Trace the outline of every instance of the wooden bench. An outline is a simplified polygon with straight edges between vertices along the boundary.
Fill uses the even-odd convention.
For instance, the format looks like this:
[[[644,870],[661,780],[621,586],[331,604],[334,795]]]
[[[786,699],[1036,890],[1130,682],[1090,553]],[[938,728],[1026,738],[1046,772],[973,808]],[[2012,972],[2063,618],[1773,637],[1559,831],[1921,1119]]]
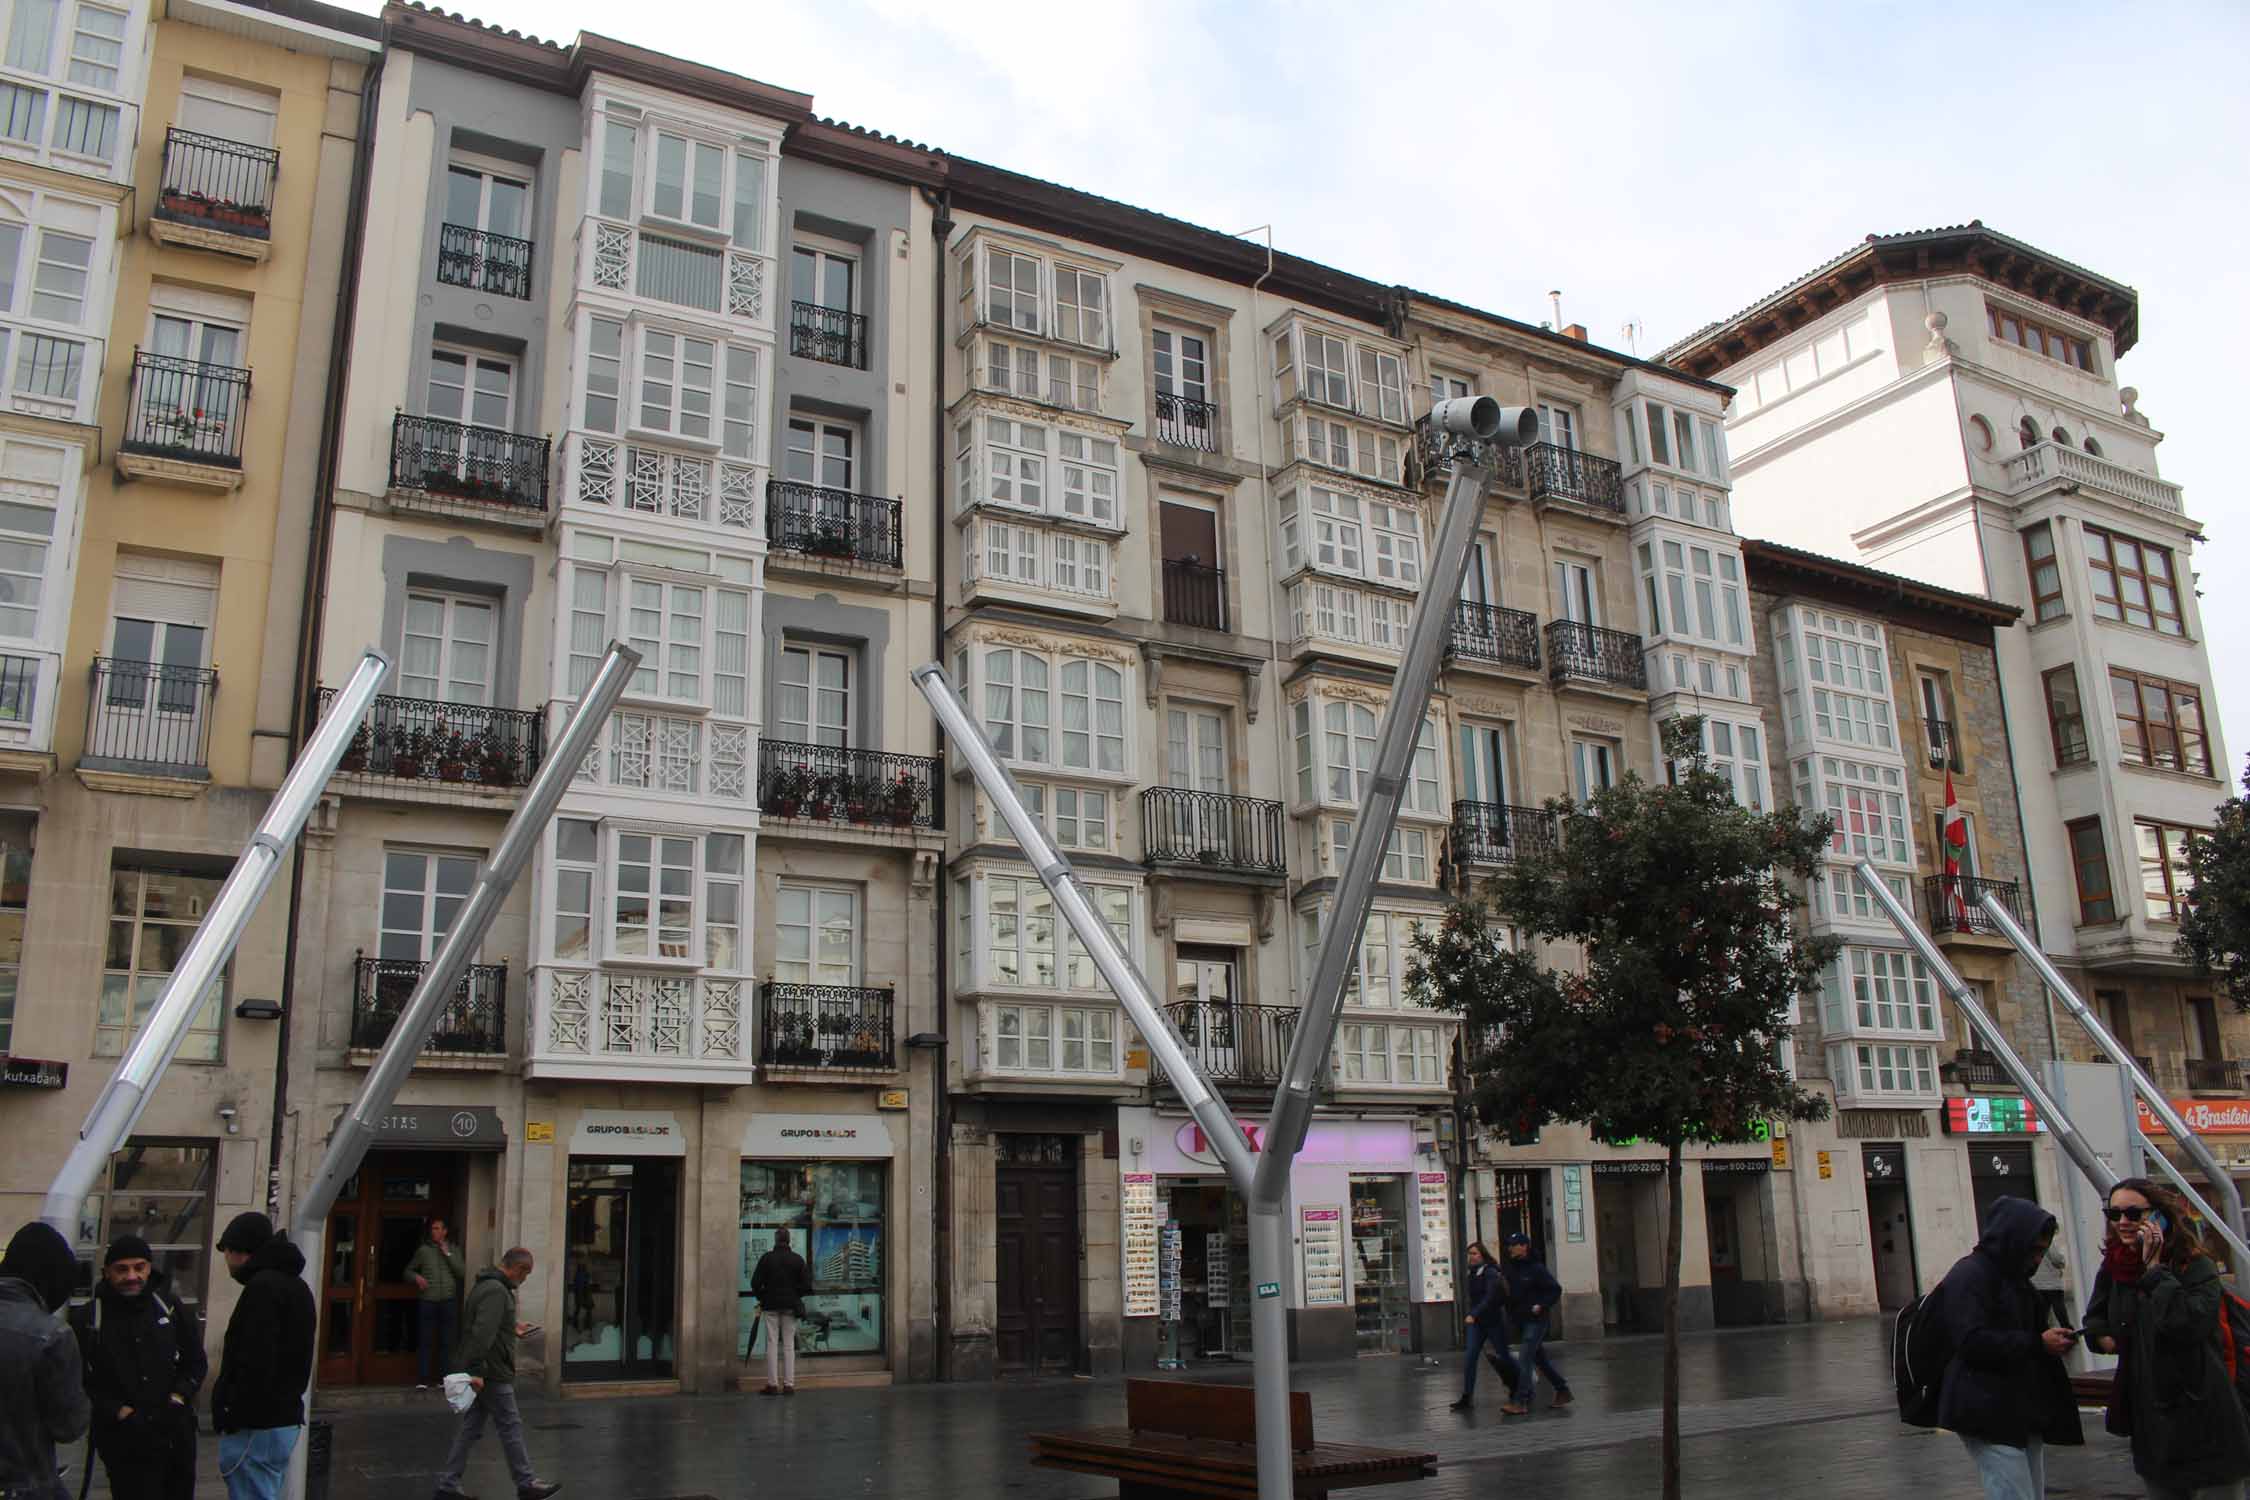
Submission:
[[[1032,1434],[1035,1465],[1117,1478],[1120,1500],[1186,1500],[1190,1497],[1253,1500],[1257,1492],[1254,1395],[1252,1387],[1170,1380],[1134,1379],[1127,1381],[1127,1426]],[[1435,1474],[1436,1454],[1315,1440],[1308,1393],[1290,1393],[1291,1448],[1294,1454],[1294,1495],[1323,1497],[1333,1490],[1423,1479]]]

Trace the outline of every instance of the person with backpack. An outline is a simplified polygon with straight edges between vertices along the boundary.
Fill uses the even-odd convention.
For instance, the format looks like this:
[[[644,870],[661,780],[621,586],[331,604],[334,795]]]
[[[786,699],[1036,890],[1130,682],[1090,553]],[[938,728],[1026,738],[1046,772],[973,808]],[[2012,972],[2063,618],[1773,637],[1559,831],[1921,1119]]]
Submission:
[[[2045,1445],[2080,1445],[2085,1439],[2063,1359],[2075,1342],[2076,1332],[2045,1327],[2047,1308],[2031,1279],[2056,1236],[2056,1218],[2031,1201],[2003,1196],[1989,1205],[1976,1249],[1955,1264],[1934,1293],[1947,1352],[1937,1401],[1936,1424],[1959,1435],[1977,1468],[1987,1500],[2036,1500],[2045,1494]]]
[[[69,1318],[84,1358],[84,1387],[91,1402],[94,1449],[103,1462],[113,1500],[187,1500],[195,1489],[197,1428],[194,1405],[209,1369],[196,1310],[183,1304],[143,1237],[124,1233],[106,1249],[102,1278],[90,1301],[72,1310]]]
[[[2236,1334],[2250,1331],[2250,1309],[2228,1295],[2194,1225],[2176,1194],[2144,1178],[2120,1181],[2108,1195],[2103,1259],[2086,1314],[2084,1332],[2092,1350],[2119,1356],[2105,1426],[2110,1433],[2130,1438],[2134,1466],[2151,1500],[2242,1500],[2250,1473],[2250,1426],[2240,1396],[2250,1377],[2250,1350],[2241,1349]],[[2236,1369],[2230,1375],[2227,1354],[2236,1355]]]

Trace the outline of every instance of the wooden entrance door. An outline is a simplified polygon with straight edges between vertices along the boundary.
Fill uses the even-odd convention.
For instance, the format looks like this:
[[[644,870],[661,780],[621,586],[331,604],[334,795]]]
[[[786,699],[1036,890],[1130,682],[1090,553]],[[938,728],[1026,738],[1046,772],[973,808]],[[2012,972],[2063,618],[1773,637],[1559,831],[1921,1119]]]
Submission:
[[[406,1278],[406,1267],[423,1239],[428,1216],[444,1215],[460,1243],[458,1160],[438,1152],[376,1152],[368,1154],[358,1174],[347,1182],[330,1214],[324,1251],[318,1381],[330,1385],[408,1385],[417,1380],[418,1319],[416,1290]]]
[[[996,1170],[998,1319],[996,1333],[996,1360],[1001,1370],[1028,1373],[1068,1372],[1076,1368],[1078,1337],[1078,1222],[1075,1165],[1003,1163]]]

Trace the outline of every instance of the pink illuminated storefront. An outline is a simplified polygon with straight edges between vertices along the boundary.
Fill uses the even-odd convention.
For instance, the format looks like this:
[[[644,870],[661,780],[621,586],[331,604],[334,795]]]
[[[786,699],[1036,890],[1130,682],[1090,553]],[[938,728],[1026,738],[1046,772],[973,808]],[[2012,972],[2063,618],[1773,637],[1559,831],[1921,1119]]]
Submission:
[[[1292,1254],[1280,1292],[1289,1310],[1293,1358],[1311,1359],[1448,1349],[1455,1345],[1453,1179],[1435,1151],[1426,1116],[1372,1116],[1316,1119],[1291,1174]],[[1121,1187],[1119,1235],[1127,1370],[1248,1357],[1251,1287],[1247,1260],[1247,1212],[1197,1123],[1183,1115],[1129,1107],[1119,1111]],[[1243,1128],[1255,1151],[1262,1143],[1264,1122],[1252,1119]]]

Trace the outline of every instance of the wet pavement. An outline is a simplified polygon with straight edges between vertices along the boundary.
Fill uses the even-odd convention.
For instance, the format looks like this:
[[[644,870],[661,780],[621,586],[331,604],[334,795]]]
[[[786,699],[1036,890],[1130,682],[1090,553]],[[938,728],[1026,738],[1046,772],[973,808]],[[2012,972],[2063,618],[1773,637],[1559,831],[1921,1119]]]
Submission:
[[[1122,1422],[1123,1380],[1042,1379],[998,1384],[802,1390],[794,1400],[743,1395],[523,1402],[531,1451],[542,1476],[563,1480],[572,1500],[739,1500],[750,1497],[1083,1500],[1117,1493],[1108,1481],[1030,1467],[1025,1435],[1035,1430]],[[1820,1496],[1824,1500],[1976,1496],[1976,1480],[1957,1439],[1899,1425],[1890,1391],[1884,1326],[1864,1321],[1691,1334],[1682,1345],[1685,1492],[1718,1497]],[[1550,1346],[1577,1399],[1568,1410],[1550,1410],[1544,1384],[1534,1416],[1503,1418],[1499,1383],[1486,1371],[1472,1414],[1447,1410],[1458,1391],[1457,1355],[1434,1367],[1413,1356],[1298,1366],[1293,1384],[1310,1392],[1319,1437],[1430,1449],[1442,1456],[1438,1478],[1365,1493],[1442,1500],[1518,1492],[1549,1500],[1636,1500],[1657,1490],[1661,1342],[1639,1338]],[[423,1404],[335,1412],[331,1500],[407,1500],[428,1495],[454,1424],[434,1394]],[[2123,1447],[2088,1416],[2088,1447],[2051,1451],[2049,1496],[2086,1500],[2141,1496]],[[471,1493],[494,1500],[513,1494],[496,1438],[488,1433],[468,1472]],[[1249,1383],[1250,1368],[1199,1366],[1188,1377]]]

